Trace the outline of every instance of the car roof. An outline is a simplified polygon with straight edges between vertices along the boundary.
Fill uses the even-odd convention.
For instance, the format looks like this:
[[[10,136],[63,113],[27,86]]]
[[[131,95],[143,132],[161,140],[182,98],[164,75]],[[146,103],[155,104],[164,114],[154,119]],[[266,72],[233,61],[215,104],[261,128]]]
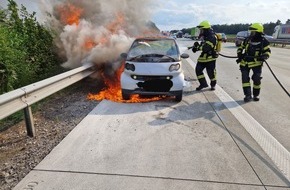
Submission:
[[[248,33],[250,31],[240,31],[236,34]]]
[[[248,31],[241,31],[237,33],[237,37],[238,36],[246,37],[250,35],[250,32]]]
[[[175,39],[165,36],[163,36],[159,37],[161,36],[158,36],[154,37],[141,37],[134,39],[138,41],[143,40],[173,40]]]

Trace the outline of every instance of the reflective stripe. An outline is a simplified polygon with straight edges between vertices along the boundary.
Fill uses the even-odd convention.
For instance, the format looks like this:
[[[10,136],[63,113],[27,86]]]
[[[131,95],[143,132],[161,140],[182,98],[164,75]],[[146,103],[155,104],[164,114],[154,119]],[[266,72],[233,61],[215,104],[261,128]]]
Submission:
[[[205,78],[205,76],[204,75],[200,75],[196,77],[199,79]]]
[[[262,87],[259,85],[253,85],[253,88],[256,89],[260,89]]]
[[[214,78],[211,79],[211,81],[216,81],[216,73],[217,73],[215,68],[214,73]]]
[[[212,42],[208,41],[206,41],[207,45],[208,43],[213,49],[214,45]]]
[[[201,55],[198,59],[198,62],[208,62],[216,60],[216,58],[211,57],[213,56],[208,56],[207,58],[207,54],[204,54],[202,58]]]
[[[243,85],[241,86],[246,87],[250,87],[252,85],[249,83],[243,83]]]
[[[263,50],[267,50],[270,49],[269,46],[265,46],[263,49]]]
[[[256,67],[257,66],[261,66],[262,64],[263,63],[259,61],[255,62],[247,62],[243,61],[239,64],[242,66],[244,66],[248,65],[249,68]]]

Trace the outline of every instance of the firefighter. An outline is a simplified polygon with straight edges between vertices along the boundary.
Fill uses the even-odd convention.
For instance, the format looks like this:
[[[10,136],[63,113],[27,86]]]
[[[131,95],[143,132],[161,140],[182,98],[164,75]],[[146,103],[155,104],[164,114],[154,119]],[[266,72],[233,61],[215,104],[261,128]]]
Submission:
[[[261,78],[263,62],[268,59],[271,53],[268,40],[264,36],[264,29],[262,24],[258,23],[253,23],[249,28],[250,36],[245,39],[241,45],[237,50],[237,54],[238,58],[236,61],[240,65],[240,69],[242,77],[242,83],[243,91],[245,96],[244,98],[244,102],[248,102],[252,100],[259,101],[259,97],[262,77]],[[251,77],[253,82],[252,89],[251,88],[250,77],[250,73],[251,69],[253,73]]]
[[[216,49],[217,41],[216,35],[213,31],[209,22],[205,20],[200,23],[197,27],[200,29],[200,33],[199,37],[202,39],[202,43],[195,42],[193,47],[192,48],[192,52],[194,53],[200,50],[201,50],[201,54],[198,58],[195,70],[197,78],[200,84],[196,89],[198,91],[202,90],[204,88],[208,87],[208,84],[204,75],[203,70],[206,69],[206,70],[211,82],[210,81],[211,90],[215,90],[216,82],[217,84],[216,75],[216,58],[218,57],[218,53]]]

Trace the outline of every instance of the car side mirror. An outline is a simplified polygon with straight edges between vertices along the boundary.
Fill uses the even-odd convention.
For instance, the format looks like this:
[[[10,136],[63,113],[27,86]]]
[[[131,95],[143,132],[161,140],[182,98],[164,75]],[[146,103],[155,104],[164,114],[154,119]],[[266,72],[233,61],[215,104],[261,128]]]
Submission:
[[[126,59],[127,57],[127,53],[121,53],[120,56],[121,58]]]
[[[185,59],[190,57],[189,56],[187,53],[183,53],[182,55],[181,53],[181,58]]]

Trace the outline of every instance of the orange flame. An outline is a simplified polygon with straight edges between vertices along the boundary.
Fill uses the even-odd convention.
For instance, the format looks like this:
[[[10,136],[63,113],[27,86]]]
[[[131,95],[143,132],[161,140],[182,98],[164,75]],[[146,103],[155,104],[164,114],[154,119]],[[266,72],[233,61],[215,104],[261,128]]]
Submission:
[[[60,6],[57,9],[60,14],[60,18],[61,22],[67,25],[67,24],[71,25],[75,24],[78,25],[80,20],[80,17],[83,12],[83,9],[79,8],[75,6],[70,3],[68,3],[68,4]]]
[[[110,32],[114,34],[118,32],[117,31],[124,25],[125,17],[124,19],[124,14],[122,13],[117,13],[116,15],[116,19],[105,27],[110,31]]]
[[[87,39],[84,44],[84,48],[87,50],[89,50],[93,48],[95,45],[96,47],[96,44],[93,40],[89,39]]]
[[[104,99],[110,100],[116,102],[136,103],[145,102],[150,102],[159,100],[163,98],[163,97],[142,98],[138,95],[132,95],[129,100],[123,100],[122,95],[121,85],[120,81],[121,75],[124,69],[124,62],[121,67],[115,72],[115,77],[106,78],[105,74],[102,71],[101,75],[103,78],[106,86],[102,91],[97,94],[95,94],[89,93],[87,97],[90,100],[95,100],[100,101]],[[117,33],[123,26],[124,28],[124,20],[125,22],[124,16],[122,13],[118,13],[115,20],[106,26],[107,29],[113,34]],[[96,46],[100,44],[105,46],[109,41],[110,36],[103,36],[96,42],[88,38],[84,44],[84,48],[88,50],[92,49],[95,45]]]
[[[87,97],[90,100],[95,100],[100,101],[104,99],[110,100],[115,102],[119,102],[134,103],[149,102],[156,101],[162,99],[162,97],[142,98],[138,95],[132,95],[130,98],[130,100],[123,100],[122,97],[121,87],[120,80],[121,73],[123,72],[124,68],[124,64],[122,64],[122,66],[116,71],[114,79],[108,79],[104,78],[105,82],[105,83],[107,87],[97,94],[95,95],[90,93]],[[104,75],[102,72],[102,76],[104,77]]]

